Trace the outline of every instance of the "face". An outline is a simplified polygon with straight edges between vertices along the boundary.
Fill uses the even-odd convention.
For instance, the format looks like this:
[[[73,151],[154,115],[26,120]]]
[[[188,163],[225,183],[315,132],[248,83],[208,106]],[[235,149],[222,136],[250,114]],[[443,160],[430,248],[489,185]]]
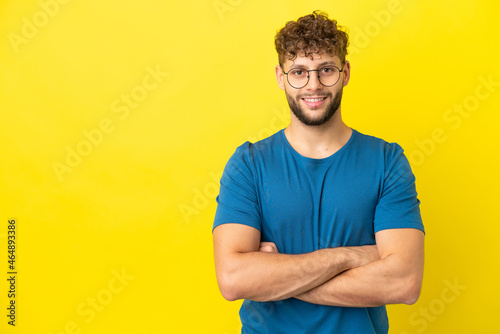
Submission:
[[[343,88],[349,82],[350,66],[348,61],[346,61],[343,70],[337,83],[333,86],[329,87],[323,86],[319,80],[317,71],[309,72],[309,81],[306,86],[299,89],[295,89],[288,83],[287,78],[279,66],[276,67],[276,73],[279,85],[285,92],[291,110],[297,119],[306,126],[318,126],[327,123],[340,108]],[[342,65],[338,57],[323,53],[313,55],[313,60],[309,57],[298,57],[293,61],[287,60],[283,65],[284,71],[291,75],[289,71],[299,68],[305,70],[317,70],[325,66],[334,65],[342,70]]]

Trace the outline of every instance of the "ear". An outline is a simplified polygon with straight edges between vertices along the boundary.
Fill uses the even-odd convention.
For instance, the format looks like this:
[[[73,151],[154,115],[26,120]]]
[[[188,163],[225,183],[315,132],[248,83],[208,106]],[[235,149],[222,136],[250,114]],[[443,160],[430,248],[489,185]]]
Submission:
[[[343,87],[345,87],[348,83],[350,79],[350,75],[351,69],[349,61],[346,60],[344,66],[342,74],[343,76]]]
[[[284,74],[282,68],[278,65],[276,65],[275,69],[277,81],[279,86],[282,90],[285,90],[284,78]]]

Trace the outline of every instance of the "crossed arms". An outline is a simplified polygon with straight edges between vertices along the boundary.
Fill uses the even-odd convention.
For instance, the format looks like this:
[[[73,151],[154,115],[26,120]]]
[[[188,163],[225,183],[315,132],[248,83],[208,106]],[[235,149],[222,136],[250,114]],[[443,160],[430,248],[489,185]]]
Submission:
[[[382,305],[399,303],[412,304],[416,302],[419,296],[422,282],[424,259],[424,235],[422,231],[410,228],[382,230],[376,233],[376,246],[343,247],[322,249],[309,253],[295,255],[280,254],[273,243],[260,243],[261,233],[253,227],[240,224],[223,224],[214,229],[213,234],[215,267],[220,291],[226,300],[248,299],[256,301],[275,301],[293,297],[311,303],[326,305],[352,307],[373,307]]]

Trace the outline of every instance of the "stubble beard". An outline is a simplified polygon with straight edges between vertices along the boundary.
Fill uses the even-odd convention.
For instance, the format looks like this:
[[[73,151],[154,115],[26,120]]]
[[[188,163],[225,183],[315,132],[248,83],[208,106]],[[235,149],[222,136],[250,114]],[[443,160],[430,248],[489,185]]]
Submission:
[[[287,93],[286,94],[287,100],[290,108],[299,121],[305,125],[310,126],[319,126],[324,124],[328,122],[333,116],[339,108],[341,103],[343,89],[340,89],[336,94],[334,99],[327,105],[326,109],[323,114],[319,117],[313,118],[306,114],[302,108],[299,104],[301,98],[308,96],[306,95],[298,95],[295,99]],[[317,94],[314,96],[325,96],[331,98],[333,93],[328,92],[325,94]]]

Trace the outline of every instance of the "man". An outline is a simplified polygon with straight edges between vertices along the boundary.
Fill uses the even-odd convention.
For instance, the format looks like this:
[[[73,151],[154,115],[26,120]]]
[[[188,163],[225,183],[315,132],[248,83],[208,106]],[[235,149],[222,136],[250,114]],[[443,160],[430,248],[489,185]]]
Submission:
[[[348,35],[322,12],[315,12],[286,24],[276,35],[275,43],[279,58],[276,74],[278,85],[285,91],[291,112],[291,121],[287,128],[257,143],[246,143],[239,147],[229,161],[222,176],[213,232],[215,264],[219,287],[223,296],[229,300],[245,299],[240,311],[243,333],[388,333],[388,321],[385,305],[397,303],[413,304],[419,297],[422,282],[424,257],[424,231],[412,172],[400,146],[354,131],[341,120],[341,92],[350,80],[350,63],[346,60]]]

